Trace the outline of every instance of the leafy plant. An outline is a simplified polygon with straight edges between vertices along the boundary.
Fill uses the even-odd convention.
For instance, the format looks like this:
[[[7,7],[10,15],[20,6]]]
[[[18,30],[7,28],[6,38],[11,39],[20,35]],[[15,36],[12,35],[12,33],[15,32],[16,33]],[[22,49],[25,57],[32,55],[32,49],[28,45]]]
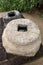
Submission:
[[[40,12],[38,15],[42,18],[43,18],[43,13]]]
[[[38,7],[43,7],[43,0],[39,0],[38,3],[39,4]]]
[[[0,0],[0,11],[7,11],[17,9],[15,10],[23,11],[27,11],[32,12],[39,2],[39,0]]]

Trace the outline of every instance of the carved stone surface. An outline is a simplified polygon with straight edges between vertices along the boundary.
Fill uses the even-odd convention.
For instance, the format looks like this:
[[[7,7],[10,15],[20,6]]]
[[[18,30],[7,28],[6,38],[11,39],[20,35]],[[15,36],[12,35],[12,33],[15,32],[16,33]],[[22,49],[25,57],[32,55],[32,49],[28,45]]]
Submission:
[[[4,27],[6,27],[7,23],[14,19],[24,18],[23,17],[23,16],[20,12],[16,10],[12,10],[12,11],[7,12],[3,15],[2,19],[3,17]]]
[[[2,42],[2,39],[3,27],[4,24],[3,23],[2,18],[0,18],[0,42]]]
[[[6,50],[6,52],[11,53],[15,55],[16,54],[17,55],[26,56],[30,56],[28,57],[33,56],[36,54],[40,47],[41,41],[40,31],[38,27],[32,20],[26,19],[16,19],[18,20],[13,20],[10,22],[8,24],[5,29],[3,33],[2,38],[3,45]]]

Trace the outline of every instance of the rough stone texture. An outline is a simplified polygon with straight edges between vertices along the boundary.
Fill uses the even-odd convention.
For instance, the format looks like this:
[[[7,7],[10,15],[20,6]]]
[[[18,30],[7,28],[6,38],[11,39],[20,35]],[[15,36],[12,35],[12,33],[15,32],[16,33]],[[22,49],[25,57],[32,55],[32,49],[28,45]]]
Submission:
[[[1,45],[0,50],[0,61],[7,59],[6,58],[6,54],[5,50]]]
[[[6,58],[6,54],[5,50],[2,45],[2,37],[3,29],[3,25],[2,18],[0,18],[0,61],[7,59]]]
[[[22,14],[18,11],[17,10],[14,10],[7,12],[3,15],[2,19],[3,17],[4,27],[6,27],[7,23],[14,19],[23,18],[24,18]]]
[[[32,21],[28,19],[17,19],[19,20],[14,20],[8,23],[8,24],[3,33],[2,37],[3,45],[7,52],[10,53],[24,56],[34,56],[36,54],[40,47],[41,41],[40,31],[37,25]],[[19,30],[21,31],[16,30],[18,29],[18,25],[20,24],[25,26],[26,24],[27,28],[27,31],[24,32],[24,30]]]
[[[35,54],[37,55],[31,58],[29,58],[29,61],[28,59],[26,63],[25,59],[26,59],[25,57],[24,61],[22,60],[24,59],[20,60],[20,57],[18,61],[16,58],[16,62],[15,60],[14,59],[14,55],[12,60],[11,56],[13,55],[10,56],[9,54],[6,56],[10,57],[10,58],[2,61],[0,61],[0,65],[9,65],[7,64],[12,65],[14,65],[13,62],[14,64],[14,60],[15,61],[15,63],[15,65],[38,65],[43,65],[43,19],[34,14],[32,15],[27,14],[29,13],[23,13],[23,14],[25,18],[29,18],[33,20],[34,20],[35,23],[38,24],[39,27],[41,31],[42,44],[42,45],[37,54]],[[0,13],[0,17],[3,17],[1,16],[5,13]],[[11,58],[11,62],[9,59]],[[24,62],[23,64],[20,62]]]
[[[40,49],[38,54],[37,52],[38,56],[37,54],[35,58],[34,56],[34,60],[33,58],[32,60],[30,59],[31,60],[26,63],[21,65],[43,65],[43,18],[41,18],[37,15],[37,11],[34,15],[34,13],[30,15],[31,14],[25,13],[23,13],[24,17],[28,19],[34,20],[35,23],[38,24],[38,25],[40,29],[41,35],[42,45],[41,50]]]
[[[1,60],[0,65],[14,65],[13,60],[15,59],[8,59],[10,60],[6,59],[2,61]]]
[[[2,18],[0,18],[0,43],[2,41],[2,37],[3,29],[4,24],[3,23]]]

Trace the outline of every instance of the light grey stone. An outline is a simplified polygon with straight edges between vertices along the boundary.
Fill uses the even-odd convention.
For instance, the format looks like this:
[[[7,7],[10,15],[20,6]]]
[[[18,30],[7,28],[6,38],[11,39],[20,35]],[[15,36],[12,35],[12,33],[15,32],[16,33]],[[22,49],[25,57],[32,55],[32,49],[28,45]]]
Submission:
[[[23,16],[20,12],[16,10],[11,10],[13,11],[5,12],[5,13],[2,18],[3,18],[4,26],[5,28],[6,26],[11,20],[16,19],[23,18]]]
[[[26,19],[18,19],[16,20],[16,19],[9,22],[4,30],[2,37],[2,39],[3,45],[6,50],[6,52],[19,55],[26,56],[30,56],[28,57],[32,56],[36,56],[35,55],[38,51],[40,47],[41,43],[41,38],[40,31],[38,27],[32,20]]]

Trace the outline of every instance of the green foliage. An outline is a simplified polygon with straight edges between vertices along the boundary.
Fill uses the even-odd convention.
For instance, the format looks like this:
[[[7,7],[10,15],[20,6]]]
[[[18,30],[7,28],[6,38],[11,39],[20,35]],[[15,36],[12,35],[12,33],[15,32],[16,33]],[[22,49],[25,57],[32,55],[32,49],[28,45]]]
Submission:
[[[8,11],[11,10],[11,5],[10,0],[0,0],[0,10],[4,11]]]
[[[40,12],[38,15],[42,18],[43,18],[43,13]]]
[[[38,7],[41,8],[39,7],[43,7],[43,0],[39,0],[38,3],[39,3]]]
[[[7,11],[17,9],[15,10],[23,11],[27,11],[32,12],[37,5],[37,2],[38,4],[39,0],[0,0],[0,11]]]

